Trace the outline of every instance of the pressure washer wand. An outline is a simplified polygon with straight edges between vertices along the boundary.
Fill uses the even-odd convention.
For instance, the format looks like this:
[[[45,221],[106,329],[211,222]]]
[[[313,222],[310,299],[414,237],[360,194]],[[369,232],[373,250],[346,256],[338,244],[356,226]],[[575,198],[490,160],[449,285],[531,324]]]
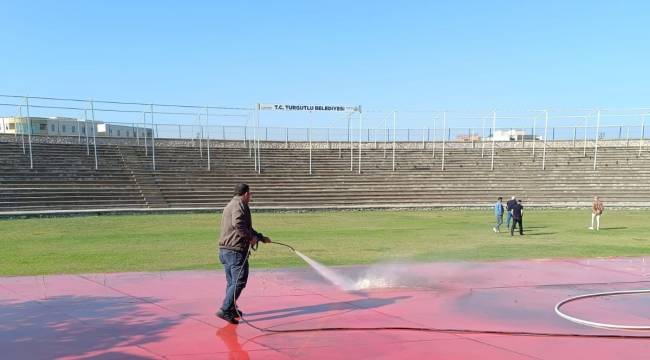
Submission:
[[[274,244],[279,245],[286,247],[290,249],[294,252],[296,252],[296,250],[291,246],[283,243],[271,241],[270,244]]]

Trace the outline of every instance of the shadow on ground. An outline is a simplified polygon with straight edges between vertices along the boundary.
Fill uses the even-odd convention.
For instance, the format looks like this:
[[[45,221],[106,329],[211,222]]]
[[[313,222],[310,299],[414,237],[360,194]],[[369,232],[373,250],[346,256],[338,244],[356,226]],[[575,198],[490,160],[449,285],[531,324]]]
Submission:
[[[129,297],[58,296],[40,300],[20,301],[0,301],[0,343],[2,343],[2,359],[48,359],[59,358],[82,359],[151,359],[155,355],[148,356],[145,350],[137,347],[148,343],[160,341],[168,330],[183,321],[183,316],[163,316],[158,312],[152,312],[150,302],[154,302],[158,299],[144,299],[140,300]],[[136,349],[133,353],[118,348],[126,348]]]

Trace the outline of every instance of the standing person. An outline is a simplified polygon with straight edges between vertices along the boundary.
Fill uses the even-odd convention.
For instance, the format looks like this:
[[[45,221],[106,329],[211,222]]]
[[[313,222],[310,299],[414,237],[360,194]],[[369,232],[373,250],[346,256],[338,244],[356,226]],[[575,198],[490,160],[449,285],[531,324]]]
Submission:
[[[502,202],[502,197],[498,197],[497,201],[494,206],[494,212],[496,219],[496,224],[494,228],[493,226],[493,231],[496,232],[500,232],[500,226],[503,222],[503,218],[504,208]]]
[[[603,203],[598,196],[595,196],[593,200],[592,206],[592,210],[591,225],[589,228],[590,230],[594,230],[594,220],[596,220],[596,230],[599,230],[600,221],[600,217],[602,214],[604,210],[604,205]]]
[[[224,267],[227,284],[225,295],[221,309],[215,315],[233,324],[238,324],[237,318],[241,313],[235,303],[247,283],[249,272],[248,253],[250,248],[256,246],[259,240],[267,244],[272,240],[253,229],[249,205],[252,195],[247,184],[240,183],[235,186],[233,197],[223,210],[219,242],[219,258]]]
[[[521,200],[517,200],[515,204],[513,205],[512,210],[512,217],[513,221],[511,229],[511,236],[513,236],[516,225],[519,224],[519,233],[520,235],[524,235],[523,230],[523,206],[521,202]]]
[[[515,196],[512,196],[510,200],[506,202],[506,209],[507,213],[506,220],[506,227],[510,229],[510,225],[512,217],[512,207],[516,204],[516,200]]]

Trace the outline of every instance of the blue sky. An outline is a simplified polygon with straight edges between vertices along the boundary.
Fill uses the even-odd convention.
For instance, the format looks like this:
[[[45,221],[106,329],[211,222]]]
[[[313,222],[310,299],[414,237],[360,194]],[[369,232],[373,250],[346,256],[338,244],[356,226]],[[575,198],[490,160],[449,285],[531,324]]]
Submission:
[[[650,3],[642,1],[399,1],[204,1],[0,1],[0,47],[0,93],[172,103],[250,106],[257,102],[361,104],[366,109],[432,109],[469,110],[604,107],[636,107],[649,105],[650,63]]]

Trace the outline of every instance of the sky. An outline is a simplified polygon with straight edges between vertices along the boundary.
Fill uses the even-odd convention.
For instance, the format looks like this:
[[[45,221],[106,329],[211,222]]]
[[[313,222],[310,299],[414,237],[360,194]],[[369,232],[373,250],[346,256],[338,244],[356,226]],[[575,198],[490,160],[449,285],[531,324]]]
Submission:
[[[538,109],[647,107],[650,80],[650,1],[215,1],[0,1],[0,93],[7,94],[146,102],[250,107],[259,102],[362,105],[364,110],[430,111],[439,110],[478,112]]]

